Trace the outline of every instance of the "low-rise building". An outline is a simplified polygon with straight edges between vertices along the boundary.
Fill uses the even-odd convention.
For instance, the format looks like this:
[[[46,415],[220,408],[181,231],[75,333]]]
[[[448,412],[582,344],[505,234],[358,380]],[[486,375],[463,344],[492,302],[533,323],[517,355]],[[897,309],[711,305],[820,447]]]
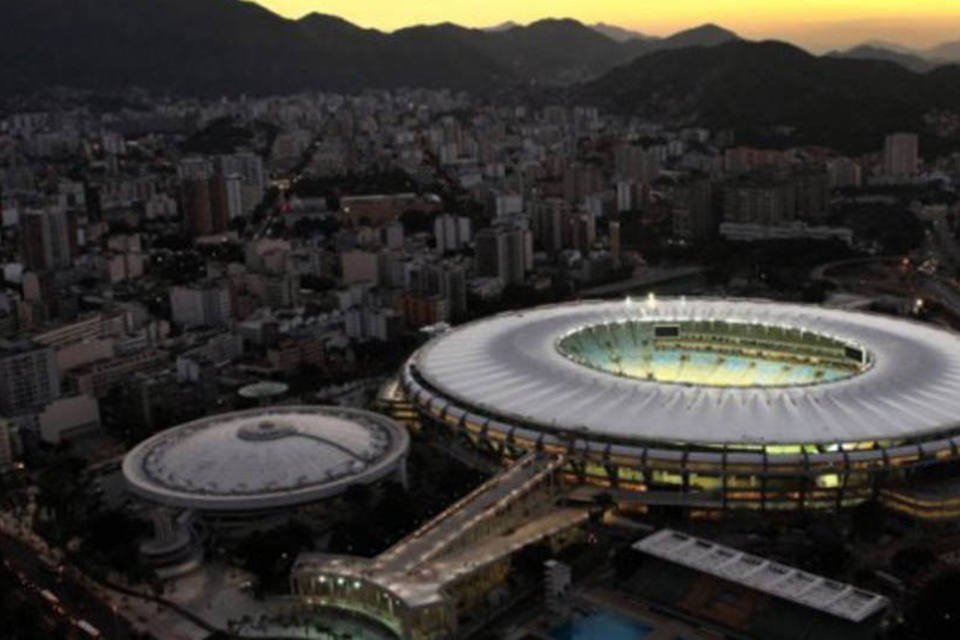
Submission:
[[[129,375],[134,372],[147,370],[163,365],[167,360],[166,354],[160,350],[148,349],[131,355],[92,363],[73,371],[68,375],[68,379],[77,391],[99,398],[105,395],[111,387],[121,382]]]
[[[88,395],[82,394],[61,398],[56,400],[46,407],[38,416],[38,425],[41,439],[48,444],[57,445],[75,438],[85,436],[99,431],[101,426],[99,407],[96,399]]]

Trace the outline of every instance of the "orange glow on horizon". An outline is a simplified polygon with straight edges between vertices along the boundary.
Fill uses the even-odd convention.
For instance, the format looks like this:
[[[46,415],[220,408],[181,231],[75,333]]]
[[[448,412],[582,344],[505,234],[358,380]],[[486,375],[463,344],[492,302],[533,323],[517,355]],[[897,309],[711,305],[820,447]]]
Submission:
[[[941,0],[675,0],[667,4],[660,0],[595,0],[588,4],[579,0],[527,0],[521,3],[503,0],[294,0],[258,0],[260,4],[284,16],[297,18],[311,12],[338,15],[361,26],[389,31],[417,24],[432,24],[448,21],[470,27],[486,27],[509,21],[524,24],[547,17],[571,17],[588,24],[603,22],[659,36],[712,21],[750,38],[777,38],[791,40],[814,49],[835,46],[849,46],[867,39],[880,38],[919,48],[930,47],[942,41],[960,39],[960,4]]]

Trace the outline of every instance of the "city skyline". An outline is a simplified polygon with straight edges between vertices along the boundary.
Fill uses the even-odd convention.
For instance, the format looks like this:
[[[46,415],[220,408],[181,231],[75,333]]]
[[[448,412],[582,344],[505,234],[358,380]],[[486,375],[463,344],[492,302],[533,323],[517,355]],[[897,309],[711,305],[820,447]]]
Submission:
[[[350,2],[343,0],[257,0],[259,4],[287,18],[298,18],[312,12],[336,15],[364,27],[390,31],[420,24],[451,22],[472,28],[486,28],[508,22],[524,24],[547,18],[572,18],[588,24],[605,23],[653,36],[665,36],[676,31],[710,22],[732,29],[749,39],[775,39],[788,41],[816,52],[853,46],[866,41],[881,40],[918,49],[929,48],[944,41],[955,40],[960,28],[960,6],[949,6],[937,0],[922,0],[918,2],[853,0],[842,5],[828,0],[717,0],[684,0],[668,4],[645,1],[601,0],[587,5],[569,0],[535,0],[519,5],[498,0],[491,2],[466,1],[452,5],[421,0]]]
[[[956,640],[960,637],[960,206],[960,0],[611,0],[508,3],[493,0],[11,0],[0,28],[0,537],[0,640],[199,640],[288,637],[381,640],[543,639]]]

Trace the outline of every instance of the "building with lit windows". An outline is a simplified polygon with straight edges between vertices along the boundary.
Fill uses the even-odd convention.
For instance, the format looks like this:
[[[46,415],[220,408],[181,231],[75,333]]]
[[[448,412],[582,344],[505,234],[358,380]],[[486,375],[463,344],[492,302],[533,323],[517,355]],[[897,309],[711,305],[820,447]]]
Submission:
[[[61,392],[55,353],[53,349],[25,339],[0,341],[0,416],[16,416],[38,411],[57,398]]]
[[[717,514],[733,510],[792,511],[810,509],[839,509],[877,498],[896,508],[907,500],[905,490],[960,470],[960,336],[935,327],[886,316],[767,301],[652,298],[644,301],[582,302],[507,313],[459,327],[427,343],[406,363],[399,380],[405,403],[419,414],[422,428],[441,428],[508,462],[534,450],[564,456],[563,480],[605,489],[620,502],[641,510],[684,508],[690,514]],[[931,517],[942,516],[941,501],[910,501],[913,512]]]

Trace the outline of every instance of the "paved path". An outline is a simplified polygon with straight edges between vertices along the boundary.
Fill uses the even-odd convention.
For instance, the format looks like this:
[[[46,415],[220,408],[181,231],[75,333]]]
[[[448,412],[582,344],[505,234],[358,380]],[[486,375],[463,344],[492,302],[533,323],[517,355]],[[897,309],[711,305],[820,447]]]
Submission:
[[[62,603],[62,613],[56,612],[66,622],[74,622],[83,619],[99,629],[103,633],[105,638],[124,640],[136,637],[130,625],[84,585],[80,581],[73,572],[65,571],[61,574],[53,570],[40,560],[34,550],[23,543],[4,534],[0,534],[0,545],[4,558],[9,564],[9,570],[20,583],[22,591],[27,594],[34,594],[39,601],[48,604],[39,594],[42,589],[53,593]]]

